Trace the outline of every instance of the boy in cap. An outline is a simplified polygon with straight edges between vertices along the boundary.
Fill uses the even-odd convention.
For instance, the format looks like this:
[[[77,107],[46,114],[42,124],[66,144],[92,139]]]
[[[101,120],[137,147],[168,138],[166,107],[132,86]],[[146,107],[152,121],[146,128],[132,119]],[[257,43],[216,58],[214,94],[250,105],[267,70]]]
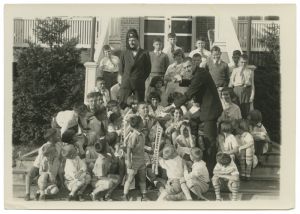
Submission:
[[[207,50],[205,48],[206,43],[206,39],[203,37],[201,37],[197,39],[196,42],[195,47],[196,45],[196,49],[190,52],[189,57],[194,58],[195,54],[199,54],[200,55],[200,59],[202,59],[200,63],[200,67],[205,67],[205,64],[208,58],[209,56],[210,58],[211,53]]]
[[[192,170],[189,174],[188,170],[185,170],[184,175],[188,188],[196,195],[198,199],[207,200],[202,194],[208,191],[209,187],[209,180],[210,182],[208,170],[206,166],[206,163],[202,160],[203,154],[203,153],[199,148],[195,147],[190,149],[190,159],[193,161]]]
[[[90,181],[91,180],[90,175],[87,174],[87,167],[85,161],[80,159],[74,146],[69,144],[64,147],[62,151],[62,155],[66,158],[65,169],[64,167],[65,175],[64,173],[65,181],[65,185],[70,192],[68,196],[68,201],[72,200],[76,197],[74,196],[77,195],[80,201],[84,201],[83,194],[83,193]]]
[[[26,182],[25,187],[26,185],[26,191],[25,200],[28,201],[30,200],[30,187],[33,180],[39,176],[39,170],[43,157],[43,147],[47,146],[48,145],[53,145],[55,146],[58,153],[59,155],[61,152],[61,148],[62,148],[60,144],[58,144],[59,138],[59,134],[57,130],[53,128],[49,129],[48,128],[44,135],[44,138],[47,142],[40,147],[38,151],[38,154],[29,172],[26,177]]]
[[[239,173],[237,168],[234,162],[231,158],[230,155],[225,153],[219,152],[216,157],[217,159],[217,163],[215,167],[213,172],[214,176],[212,178],[212,183],[214,187],[217,201],[221,201],[222,200],[220,194],[221,186],[223,186],[227,183],[228,188],[232,193],[232,200],[235,201],[237,200],[237,196],[239,188]]]
[[[168,37],[167,42],[168,42],[164,48],[163,51],[168,56],[169,60],[169,62],[170,66],[174,61],[173,53],[177,50],[180,49],[182,50],[182,48],[177,46],[176,43],[177,39],[176,41],[176,34],[172,32],[168,34]]]
[[[96,86],[94,90],[96,92],[100,92],[102,96],[103,104],[105,107],[107,104],[110,100],[110,94],[109,90],[106,86],[106,82],[104,78],[105,77],[97,77],[96,82]]]
[[[38,200],[46,200],[46,196],[48,195],[52,195],[57,194],[59,190],[56,184],[56,178],[58,174],[60,163],[59,155],[55,147],[55,145],[51,144],[47,144],[42,148],[43,154],[43,158],[42,158],[39,170],[39,174],[38,185],[39,189],[35,195],[35,199]]]
[[[121,53],[120,62],[120,73],[122,76],[122,81],[120,89],[120,106],[125,110],[127,98],[133,93],[138,101],[140,102],[144,101],[145,95],[145,82],[149,75],[151,70],[151,62],[149,54],[146,50],[141,49],[139,46],[138,35],[136,29],[130,29],[127,34],[127,43],[126,45],[127,49]]]

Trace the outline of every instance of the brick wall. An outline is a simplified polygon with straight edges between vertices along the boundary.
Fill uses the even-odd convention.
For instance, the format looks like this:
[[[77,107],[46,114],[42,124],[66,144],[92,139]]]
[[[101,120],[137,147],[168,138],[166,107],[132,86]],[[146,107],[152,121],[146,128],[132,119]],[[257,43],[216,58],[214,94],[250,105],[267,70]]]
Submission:
[[[126,48],[126,37],[127,31],[131,28],[135,28],[139,34],[139,39],[140,37],[140,18],[138,17],[125,17],[121,18],[121,48],[124,49]]]

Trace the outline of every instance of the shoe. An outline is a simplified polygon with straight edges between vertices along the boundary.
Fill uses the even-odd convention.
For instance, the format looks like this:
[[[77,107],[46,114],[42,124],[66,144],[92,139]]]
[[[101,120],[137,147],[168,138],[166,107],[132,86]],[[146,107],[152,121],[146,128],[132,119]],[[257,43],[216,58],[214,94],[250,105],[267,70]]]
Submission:
[[[142,201],[152,201],[144,194],[143,193],[141,200]]]
[[[34,197],[37,202],[40,198],[40,193],[38,192],[36,192],[34,196]]]
[[[82,201],[86,201],[85,200],[82,194],[79,194],[78,196],[78,200],[82,202]]]
[[[106,194],[103,198],[104,201],[112,201],[111,196],[110,194]]]
[[[42,201],[46,201],[46,195],[40,195],[39,200]]]
[[[30,194],[26,194],[24,198],[25,201],[30,201]]]
[[[129,199],[128,195],[123,195],[122,198],[123,201],[129,201]]]
[[[89,193],[90,198],[92,201],[96,201],[96,195],[95,195],[91,193],[90,195]]]

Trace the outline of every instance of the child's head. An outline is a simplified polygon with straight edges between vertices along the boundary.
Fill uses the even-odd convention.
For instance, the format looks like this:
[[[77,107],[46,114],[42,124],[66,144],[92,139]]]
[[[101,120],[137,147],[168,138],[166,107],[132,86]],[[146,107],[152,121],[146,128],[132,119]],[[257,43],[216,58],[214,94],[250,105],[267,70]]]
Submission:
[[[59,132],[58,133],[57,129],[51,128],[49,130],[48,128],[44,134],[44,138],[47,142],[48,140],[49,142],[54,143],[58,142],[59,138],[58,136]]]
[[[138,101],[135,96],[129,96],[127,99],[127,103],[130,108],[135,112],[138,110]]]
[[[171,144],[166,144],[163,149],[163,159],[167,160],[175,158],[177,155],[176,151],[173,145]]]
[[[153,46],[155,51],[160,51],[162,48],[162,42],[160,38],[155,38],[153,41]]]
[[[104,154],[107,150],[106,148],[107,144],[107,143],[104,137],[100,139],[100,141],[99,139],[97,143],[95,143],[94,148],[95,146],[95,150],[97,153]]]
[[[202,150],[196,147],[192,147],[194,148],[191,148],[190,153],[190,158],[193,162],[197,162],[202,160],[203,156],[203,154]]]
[[[104,44],[103,49],[104,56],[109,57],[111,56],[111,47],[109,45],[105,45]]]
[[[73,105],[73,109],[76,114],[80,117],[84,117],[88,112],[88,109],[86,105],[82,103],[76,103]]]
[[[238,128],[238,132],[241,134],[245,132],[249,132],[249,125],[247,120],[243,119],[241,120],[240,120]]]
[[[106,120],[107,118],[107,111],[106,107],[102,106],[98,108],[95,112],[95,114],[94,114],[97,119],[97,120],[102,121]]]
[[[200,54],[198,53],[197,53],[193,55],[192,59],[192,63],[194,68],[199,67],[202,61],[202,58]]]
[[[119,118],[120,118],[118,114],[114,113],[112,113],[109,117],[109,122],[113,124],[116,124],[118,122]]]
[[[183,112],[181,108],[175,108],[173,115],[175,120],[181,120],[183,115]]]
[[[107,104],[107,111],[110,111],[114,113],[120,114],[121,108],[120,110],[119,102],[115,100],[110,100]]]
[[[148,96],[147,100],[150,105],[154,107],[157,107],[158,105],[161,101],[160,95],[159,94],[155,92],[151,92]]]
[[[156,88],[156,89],[160,90],[162,87],[164,83],[163,78],[159,76],[154,76],[156,77],[153,77],[150,83],[150,87]]]
[[[217,46],[213,46],[211,50],[211,55],[212,59],[216,61],[220,60],[221,56],[221,49]]]
[[[99,89],[104,89],[105,87],[105,81],[103,77],[97,77],[96,82],[96,87]]]
[[[61,152],[62,156],[66,158],[67,159],[75,159],[78,154],[76,148],[75,149],[74,145],[71,145],[69,144],[63,147]]]
[[[58,154],[58,153],[55,146],[52,144],[46,144],[46,145],[42,147],[42,152],[43,156],[45,156],[47,158],[51,159],[55,158]]]
[[[230,121],[223,121],[220,126],[220,129],[221,133],[232,133],[232,125]]]
[[[136,129],[140,130],[138,129],[142,128],[143,124],[143,121],[141,117],[137,115],[135,115],[131,117],[130,120],[130,126],[135,129]]]
[[[191,72],[193,67],[192,60],[193,59],[189,57],[185,57],[187,58],[184,58],[183,63],[183,71],[186,72]]]
[[[172,32],[168,34],[168,40],[169,44],[173,46],[174,45],[176,45],[176,34]]]
[[[248,64],[248,55],[246,54],[242,54],[239,59],[239,63],[238,61],[240,67],[244,67],[245,68]]]
[[[233,52],[232,59],[236,65],[238,64],[240,56],[241,56],[241,51],[240,50],[236,50],[234,51]]]
[[[185,56],[184,55],[184,51],[183,53],[182,49],[178,49],[174,51],[173,56],[174,60],[179,64],[180,62],[181,64]]]
[[[173,103],[174,101],[175,100],[180,98],[184,96],[182,93],[178,92],[174,92],[169,95],[167,100],[169,105]]]
[[[231,163],[232,160],[231,159],[230,155],[226,153],[218,152],[220,153],[217,153],[216,157],[217,163],[221,164],[221,165],[226,167],[227,166]]]
[[[147,103],[139,103],[138,106],[138,111],[141,116],[144,117],[149,115],[149,107]]]
[[[196,45],[197,49],[201,50],[205,48],[206,42],[205,40],[207,40],[203,37],[199,37],[196,41],[195,47]]]
[[[97,92],[91,92],[87,94],[87,100],[90,111],[93,112],[95,111],[98,105],[99,101],[99,93]]]
[[[226,87],[224,87],[221,92],[221,98],[227,103],[231,102],[231,93],[230,88]]]
[[[249,122],[253,125],[255,125],[262,122],[262,115],[260,111],[256,109],[255,109],[251,111],[250,110],[248,117]]]

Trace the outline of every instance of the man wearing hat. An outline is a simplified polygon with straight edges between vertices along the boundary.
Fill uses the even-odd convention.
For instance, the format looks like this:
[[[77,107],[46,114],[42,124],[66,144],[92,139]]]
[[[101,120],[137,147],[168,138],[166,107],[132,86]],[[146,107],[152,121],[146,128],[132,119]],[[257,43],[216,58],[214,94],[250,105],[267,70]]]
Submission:
[[[135,29],[131,29],[127,32],[126,45],[126,49],[121,53],[120,62],[120,73],[122,76],[122,82],[120,88],[120,103],[122,108],[126,107],[127,98],[133,93],[139,102],[144,101],[145,93],[145,82],[149,75],[151,70],[151,63],[149,53],[139,47],[138,34]]]

